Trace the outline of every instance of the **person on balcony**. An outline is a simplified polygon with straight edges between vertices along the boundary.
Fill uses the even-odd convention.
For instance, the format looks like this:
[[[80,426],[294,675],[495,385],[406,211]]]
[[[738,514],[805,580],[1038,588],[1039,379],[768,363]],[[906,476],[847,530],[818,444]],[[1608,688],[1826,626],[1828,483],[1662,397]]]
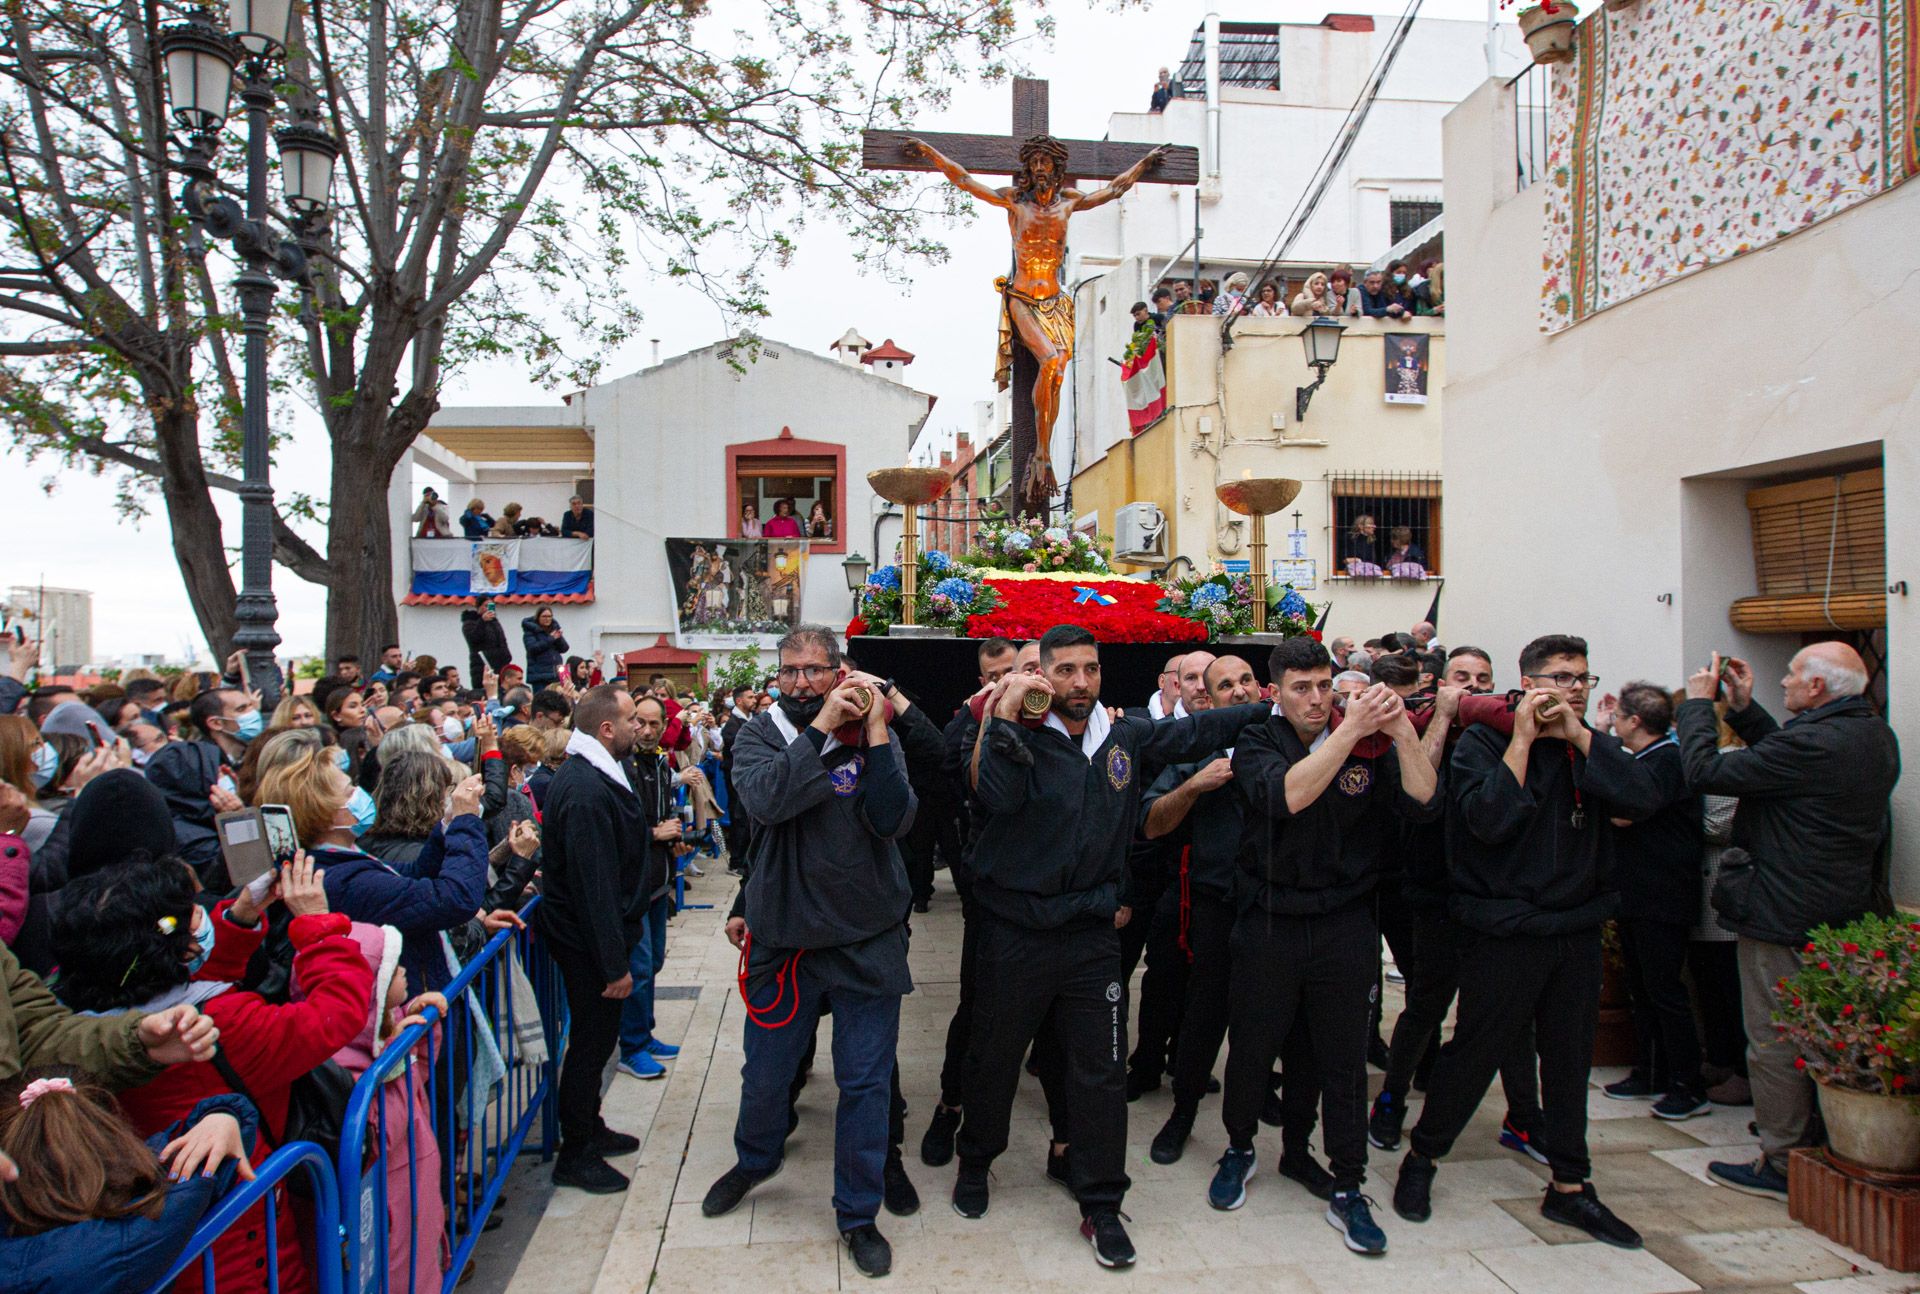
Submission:
[[[1380,577],[1384,572],[1381,562],[1382,554],[1376,519],[1369,513],[1363,513],[1355,517],[1344,541],[1342,558],[1346,574],[1351,577]]]
[[[742,504],[739,532],[741,539],[758,539],[762,537],[763,524],[760,518],[757,504],[752,502]]]
[[[1284,283],[1279,280],[1267,280],[1261,284],[1254,294],[1254,302],[1249,311],[1252,315],[1260,317],[1276,317],[1288,314],[1283,293]]]
[[[1295,296],[1289,308],[1292,315],[1302,317],[1334,317],[1344,314],[1344,295],[1335,295],[1328,273],[1317,271],[1309,276],[1300,293]]]
[[[774,516],[766,521],[762,529],[762,537],[769,539],[798,539],[803,537],[793,498],[781,498],[774,503]]]
[[[1344,267],[1338,267],[1329,274],[1329,287],[1340,307],[1334,314],[1349,317],[1359,317],[1362,313],[1360,293],[1353,283],[1352,271]]]
[[[459,520],[465,539],[474,540],[486,538],[494,525],[494,518],[486,512],[483,500],[475,498],[470,500]]]
[[[1423,547],[1414,541],[1411,526],[1393,526],[1389,532],[1389,544],[1384,564],[1390,574],[1399,578],[1424,578],[1427,573],[1427,562]]]
[[[1377,270],[1371,270],[1364,276],[1360,292],[1361,314],[1367,317],[1399,320],[1411,317],[1414,312],[1405,287],[1405,273],[1404,262],[1394,262],[1399,268],[1399,284],[1390,283],[1387,275]]]
[[[1224,290],[1212,300],[1212,313],[1218,316],[1234,316],[1246,313],[1249,307],[1247,292],[1250,280],[1245,272],[1236,272],[1226,279]]]
[[[519,532],[519,526],[523,508],[518,502],[511,502],[504,508],[500,517],[488,531],[488,538],[514,538]]]
[[[595,533],[595,521],[593,511],[585,505],[583,498],[576,494],[569,499],[569,511],[561,518],[559,526],[559,537],[591,539]]]
[[[416,538],[429,538],[452,537],[454,533],[446,506],[431,487],[423,489],[421,501],[412,514]]]
[[[833,524],[828,514],[826,504],[823,500],[814,502],[810,510],[806,528],[806,537],[815,540],[831,540],[833,536]]]
[[[1426,267],[1424,279],[1414,287],[1413,291],[1416,313],[1421,316],[1445,316],[1445,302],[1443,280],[1443,263],[1436,259]]]

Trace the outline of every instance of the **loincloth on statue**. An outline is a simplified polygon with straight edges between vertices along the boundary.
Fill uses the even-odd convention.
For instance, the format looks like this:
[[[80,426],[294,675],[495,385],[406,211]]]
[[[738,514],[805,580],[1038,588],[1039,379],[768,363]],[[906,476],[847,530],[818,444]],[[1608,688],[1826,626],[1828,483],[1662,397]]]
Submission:
[[[998,389],[1005,389],[1010,385],[1013,353],[1016,337],[1009,310],[1010,300],[1016,298],[1029,306],[1044,335],[1064,353],[1072,354],[1075,321],[1073,299],[1063,292],[1044,298],[1035,298],[1012,289],[1007,275],[995,278],[995,287],[1002,297],[1002,306],[999,317],[995,380]]]

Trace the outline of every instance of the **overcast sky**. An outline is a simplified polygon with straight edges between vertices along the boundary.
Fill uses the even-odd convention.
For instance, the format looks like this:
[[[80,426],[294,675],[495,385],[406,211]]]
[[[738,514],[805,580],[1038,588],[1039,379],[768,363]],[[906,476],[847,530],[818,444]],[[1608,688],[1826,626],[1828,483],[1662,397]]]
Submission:
[[[918,357],[907,373],[910,385],[938,396],[933,425],[969,427],[972,402],[989,396],[995,301],[989,282],[1005,266],[1005,226],[978,218],[948,231],[949,262],[916,270],[907,289],[856,273],[847,240],[824,223],[811,224],[791,265],[771,278],[771,315],[760,331],[769,338],[821,352],[850,325],[875,342],[890,337]],[[95,657],[158,651],[177,658],[193,653],[199,637],[159,517],[134,525],[117,517],[111,479],[63,474],[50,495],[41,487],[49,469],[9,450],[0,459],[0,513],[11,517],[16,537],[0,563],[0,586],[36,583],[93,590]],[[1178,63],[1206,9],[1205,0],[1157,0],[1116,13],[1105,0],[1052,0],[1057,31],[1051,46],[1029,45],[1024,57],[1029,73],[1050,79],[1052,129],[1063,137],[1100,138],[1112,111],[1143,111],[1156,68]],[[668,356],[724,337],[727,325],[712,305],[686,287],[653,280],[635,286],[648,318],[636,341],[609,359],[607,376],[646,366],[654,336]],[[276,567],[275,584],[285,654],[320,651],[324,628],[324,593]],[[1397,16],[1405,6],[1393,0],[1219,0],[1224,19],[1316,22],[1331,11]],[[545,403],[559,396],[536,386],[513,364],[497,364],[459,375],[441,397],[445,404]],[[957,87],[949,111],[921,123],[927,130],[1008,130],[1010,90],[1004,85]],[[280,456],[275,477],[324,489],[328,471],[324,437],[309,419]],[[1421,17],[1485,20],[1486,0],[1426,0]],[[237,501],[222,495],[228,543],[237,548],[240,533]],[[715,0],[714,9],[725,17],[728,0]]]

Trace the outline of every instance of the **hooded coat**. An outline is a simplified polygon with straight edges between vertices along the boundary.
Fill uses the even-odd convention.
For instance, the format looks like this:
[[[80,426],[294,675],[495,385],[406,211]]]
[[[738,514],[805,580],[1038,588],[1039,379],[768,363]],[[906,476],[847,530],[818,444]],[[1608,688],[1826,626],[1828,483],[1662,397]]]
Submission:
[[[461,623],[462,634],[468,646],[471,657],[483,660],[496,674],[512,661],[511,653],[504,626],[496,617],[491,620],[486,619],[479,608],[469,608],[462,612]]]
[[[544,628],[538,623],[537,614],[522,619],[523,645],[526,655],[526,684],[537,691],[560,677],[569,645],[563,633],[555,637],[551,631],[559,629],[557,616],[549,627]]]

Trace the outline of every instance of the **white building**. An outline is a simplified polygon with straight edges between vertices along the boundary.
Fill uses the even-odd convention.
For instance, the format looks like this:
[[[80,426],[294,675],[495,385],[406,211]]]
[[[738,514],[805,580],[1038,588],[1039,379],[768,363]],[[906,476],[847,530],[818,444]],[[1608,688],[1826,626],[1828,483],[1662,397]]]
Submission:
[[[1551,137],[1544,153],[1515,132],[1516,94],[1546,101],[1538,87],[1488,82],[1445,123],[1450,350],[1444,404],[1450,574],[1440,626],[1443,640],[1489,647],[1501,686],[1514,686],[1519,647],[1543,631],[1585,635],[1604,692],[1641,677],[1675,687],[1719,650],[1754,662],[1759,700],[1781,719],[1779,681],[1792,654],[1811,639],[1846,639],[1862,651],[1893,727],[1910,742],[1920,730],[1920,574],[1905,564],[1920,546],[1920,321],[1904,288],[1920,270],[1920,189],[1909,150],[1920,94],[1887,51],[1910,50],[1915,32],[1896,30],[1901,7],[1803,15],[1825,34],[1776,30],[1762,7],[1643,2],[1622,14],[1590,6],[1576,60],[1554,74]],[[1894,896],[1920,901],[1920,779],[1909,774],[1895,793]],[[1763,48],[1756,87],[1714,72]],[[1795,141],[1781,154],[1749,146],[1769,138]],[[1671,123],[1698,122],[1682,142]]]
[[[6,611],[9,624],[19,621],[28,637],[38,637],[41,642],[41,668],[51,672],[70,672],[93,662],[92,627],[92,592],[84,590],[50,587],[15,585],[8,591]]]
[[[890,555],[900,524],[866,485],[868,471],[902,465],[935,400],[903,383],[911,355],[890,343],[875,347],[850,330],[826,356],[763,338],[751,356],[745,343],[719,342],[538,407],[443,407],[395,474],[390,502],[397,590],[414,588],[410,515],[428,474],[444,482],[449,511],[457,515],[471,497],[481,498],[496,517],[508,501],[557,524],[574,492],[591,502],[595,523],[591,582],[584,596],[498,598],[515,659],[524,660],[518,623],[537,601],[552,601],[575,655],[603,650],[609,658],[644,649],[666,651],[676,632],[675,600],[664,553],[666,539],[739,537],[742,502],[757,501],[765,518],[775,497],[793,497],[803,518],[817,499],[833,520],[833,538],[810,541],[801,588],[801,613],[806,619],[843,625],[852,612],[842,561],[850,553]],[[410,654],[429,652],[446,664],[468,661],[458,616],[470,598],[405,594],[400,614],[401,642]]]
[[[1219,24],[1218,86],[1208,94],[1205,27],[1198,31],[1184,61],[1167,60],[1186,91],[1162,112],[1112,113],[1106,138],[1130,142],[1183,144],[1200,149],[1202,178],[1198,186],[1141,184],[1121,200],[1074,218],[1065,283],[1074,291],[1078,332],[1072,391],[1077,411],[1065,409],[1053,441],[1056,475],[1064,481],[1129,433],[1118,368],[1108,360],[1121,356],[1133,327],[1128,309],[1165,277],[1222,279],[1237,269],[1253,274],[1268,260],[1392,35],[1393,20],[1335,13],[1317,24],[1227,21]],[[1491,55],[1488,26],[1478,22],[1416,19],[1361,130],[1313,214],[1274,272],[1296,293],[1312,268],[1368,265],[1439,218],[1442,195],[1441,120],[1490,74],[1510,76],[1526,65],[1525,49],[1511,22],[1494,29]],[[1200,229],[1198,275],[1192,250]]]

